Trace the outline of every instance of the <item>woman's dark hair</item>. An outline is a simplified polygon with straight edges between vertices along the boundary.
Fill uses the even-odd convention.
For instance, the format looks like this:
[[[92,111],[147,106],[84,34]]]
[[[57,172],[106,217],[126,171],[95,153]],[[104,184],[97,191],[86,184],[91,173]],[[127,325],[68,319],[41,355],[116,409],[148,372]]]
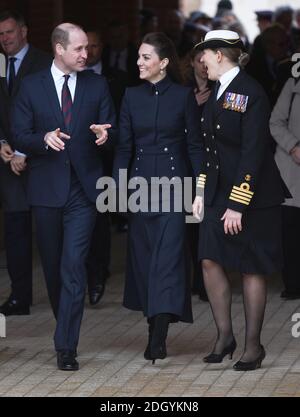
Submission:
[[[154,33],[149,33],[143,38],[142,42],[147,44],[153,46],[155,51],[161,60],[168,57],[169,63],[166,69],[167,73],[174,82],[182,84],[182,77],[180,69],[179,60],[176,50],[175,46],[171,40],[162,32],[152,32]]]
[[[238,65],[242,68],[246,66],[249,61],[249,55],[238,48],[219,48],[215,50],[215,52],[218,50],[232,62]]]

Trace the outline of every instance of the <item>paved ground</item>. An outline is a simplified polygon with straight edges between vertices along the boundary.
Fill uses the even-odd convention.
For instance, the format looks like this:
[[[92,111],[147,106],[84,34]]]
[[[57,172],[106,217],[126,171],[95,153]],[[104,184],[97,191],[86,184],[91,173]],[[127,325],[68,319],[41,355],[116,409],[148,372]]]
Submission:
[[[157,361],[154,366],[144,360],[143,353],[147,340],[147,331],[145,322],[140,313],[128,311],[121,306],[122,295],[125,243],[125,235],[115,235],[113,240],[114,250],[112,272],[105,295],[99,306],[92,308],[87,303],[82,327],[79,353],[80,371],[71,373],[58,371],[56,367],[56,358],[52,342],[55,323],[47,299],[39,261],[35,260],[34,281],[34,305],[30,316],[7,317],[7,337],[0,339],[0,396],[48,396],[52,397],[61,396],[110,396],[170,396],[174,397],[187,396],[300,396],[300,338],[292,337],[291,330],[294,323],[291,320],[293,313],[300,312],[300,300],[292,301],[282,301],[279,296],[281,284],[278,277],[273,277],[270,281],[269,299],[263,331],[263,343],[268,353],[261,369],[251,372],[235,372],[232,368],[234,361],[239,359],[244,337],[244,322],[242,300],[237,279],[233,276],[234,288],[233,307],[234,329],[238,343],[233,362],[227,359],[221,364],[209,365],[202,362],[202,357],[210,351],[215,335],[215,330],[208,304],[193,297],[194,325],[174,324],[170,328],[168,340],[168,357],[162,361]],[[9,284],[2,254],[0,261],[2,268],[0,272],[1,304],[9,294]]]

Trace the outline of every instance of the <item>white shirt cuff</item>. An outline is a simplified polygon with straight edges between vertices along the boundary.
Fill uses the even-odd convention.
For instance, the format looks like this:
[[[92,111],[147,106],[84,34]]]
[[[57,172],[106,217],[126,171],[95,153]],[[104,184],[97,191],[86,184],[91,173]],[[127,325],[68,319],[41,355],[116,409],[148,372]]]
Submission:
[[[20,152],[16,150],[14,152],[15,156],[21,156],[26,157],[26,154]]]

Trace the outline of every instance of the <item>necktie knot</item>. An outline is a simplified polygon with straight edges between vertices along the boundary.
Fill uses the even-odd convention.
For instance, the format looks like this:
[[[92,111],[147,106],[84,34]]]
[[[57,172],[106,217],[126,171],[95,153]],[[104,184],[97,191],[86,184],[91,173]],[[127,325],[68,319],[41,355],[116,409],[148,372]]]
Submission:
[[[14,64],[17,59],[16,57],[10,57],[9,60],[10,64]]]
[[[68,79],[69,81],[70,75],[69,74],[65,74],[64,76],[65,80],[65,83],[68,84]]]

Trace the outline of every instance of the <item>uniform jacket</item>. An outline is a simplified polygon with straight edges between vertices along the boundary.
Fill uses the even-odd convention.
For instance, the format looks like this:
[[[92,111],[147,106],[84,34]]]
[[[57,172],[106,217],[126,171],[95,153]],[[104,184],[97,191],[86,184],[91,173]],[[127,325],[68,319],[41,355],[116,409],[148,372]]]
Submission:
[[[246,209],[270,207],[281,204],[288,192],[281,178],[272,154],[270,144],[269,119],[270,110],[268,100],[261,86],[244,71],[240,71],[217,101],[214,94],[210,96],[202,116],[202,139],[205,145],[206,155],[205,163],[201,168],[201,174],[198,183],[199,190],[204,188],[205,204],[221,206],[243,213]],[[225,108],[229,100],[225,93],[234,93],[239,96],[229,95],[230,99],[235,99],[233,107]],[[244,110],[240,107],[244,103]]]
[[[286,203],[288,206],[300,207],[300,165],[293,160],[289,153],[296,145],[300,146],[300,120],[299,116],[300,100],[300,82],[295,83],[294,79],[290,78],[285,85],[272,113],[270,121],[270,127],[272,135],[277,144],[275,156],[275,160],[280,170],[283,179],[287,185],[293,197],[292,199],[288,199]],[[290,108],[293,93],[295,93],[291,109]]]
[[[174,83],[168,76],[156,84],[146,82],[139,86],[127,89],[123,100],[120,118],[120,134],[114,166],[114,177],[117,181],[119,168],[129,168],[132,159],[130,177],[141,176],[150,181],[151,177],[160,177],[164,176],[170,179],[174,177],[182,178],[188,174],[187,154],[191,162],[195,176],[199,173],[199,167],[204,156],[203,145],[200,139],[200,122],[199,111],[192,89]]]
[[[23,81],[20,91],[14,103],[12,114],[13,138],[16,148],[28,156],[28,195],[31,206],[62,207],[68,198],[72,165],[89,199],[94,202],[97,196],[96,182],[103,174],[103,165],[100,160],[101,147],[95,144],[96,136],[89,128],[92,123],[101,124],[108,123],[112,125],[109,133],[111,141],[115,131],[115,115],[107,84],[104,77],[88,71],[78,72],[74,101],[72,107],[72,114],[70,132],[71,139],[67,140],[65,150],[58,152],[50,148],[46,149],[44,138],[45,134],[58,128],[65,132],[64,120],[50,68],[27,77]]]

